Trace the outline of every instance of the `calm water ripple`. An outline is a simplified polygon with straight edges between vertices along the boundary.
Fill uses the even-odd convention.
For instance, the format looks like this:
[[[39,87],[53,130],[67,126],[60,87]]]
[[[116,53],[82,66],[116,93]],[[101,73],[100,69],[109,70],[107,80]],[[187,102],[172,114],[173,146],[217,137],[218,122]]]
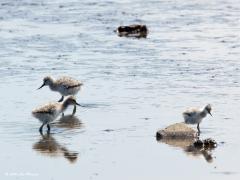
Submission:
[[[103,0],[99,1],[93,0],[80,1],[74,0],[35,0],[14,0],[10,1],[0,1],[0,87],[1,91],[0,118],[1,151],[0,179],[25,179],[34,175],[34,179],[76,179],[76,177],[84,179],[157,179],[162,178],[173,179],[180,176],[186,179],[216,178],[221,179],[238,179],[240,170],[238,164],[240,145],[239,141],[240,63],[240,2],[233,0],[157,0],[143,1],[139,0],[127,1]],[[59,99],[59,94],[51,92],[48,88],[36,91],[45,75],[61,76],[68,75],[84,81],[84,86],[77,98],[84,107],[77,109],[76,117],[68,119],[59,119],[52,126],[52,134],[41,136],[38,132],[39,122],[31,116],[31,110],[41,104]],[[183,121],[181,112],[191,106],[203,106],[208,103],[213,104],[213,117],[206,118],[202,124],[202,138],[212,137],[218,142],[223,142],[218,148],[210,152],[200,152],[172,142],[168,145],[156,141],[154,135],[158,128],[162,128],[172,123]],[[146,39],[120,38],[113,31],[120,25],[136,24],[138,23],[146,24],[151,32]],[[20,173],[26,173],[22,177]]]

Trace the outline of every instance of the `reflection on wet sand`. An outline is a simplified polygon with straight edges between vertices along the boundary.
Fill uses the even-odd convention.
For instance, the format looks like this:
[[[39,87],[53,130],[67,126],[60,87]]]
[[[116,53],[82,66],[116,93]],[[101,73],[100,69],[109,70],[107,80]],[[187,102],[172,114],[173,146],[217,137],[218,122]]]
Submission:
[[[180,138],[173,139],[175,138],[164,138],[160,139],[157,139],[158,142],[161,142],[169,145],[175,147],[182,148],[184,152],[188,155],[195,157],[203,156],[205,160],[209,163],[213,162],[213,158],[212,153],[213,148],[207,147],[209,148],[203,147],[197,147],[193,145],[193,144],[195,140],[194,138],[188,138],[184,139]]]
[[[35,150],[43,155],[44,155],[52,157],[56,157],[63,156],[72,163],[76,162],[78,157],[78,153],[73,151],[70,151],[65,147],[58,143],[55,139],[51,134],[47,134],[43,135],[42,133],[40,140],[34,144],[33,145],[33,149]]]

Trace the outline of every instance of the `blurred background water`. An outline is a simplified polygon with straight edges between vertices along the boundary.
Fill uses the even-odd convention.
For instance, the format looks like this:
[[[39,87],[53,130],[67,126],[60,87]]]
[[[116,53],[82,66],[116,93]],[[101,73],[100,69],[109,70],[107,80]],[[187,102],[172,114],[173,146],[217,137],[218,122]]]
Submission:
[[[80,179],[135,179],[186,178],[203,179],[201,178],[238,179],[240,170],[238,163],[240,146],[239,137],[239,110],[240,94],[239,90],[240,68],[240,3],[236,0],[154,0],[147,1],[135,0],[129,1],[81,0],[34,0],[0,0],[0,13],[0,114],[0,179]],[[202,138],[211,137],[219,143],[219,147],[210,153],[211,161],[207,161],[205,153],[188,153],[182,148],[156,142],[155,135],[157,129],[183,120],[181,112],[191,106],[203,106],[210,102],[213,107],[213,117],[207,117],[201,124]],[[47,88],[37,91],[45,75],[59,76],[67,75],[83,81],[84,87],[77,97],[78,101],[87,107],[77,109],[76,116],[58,120],[54,124],[50,135],[40,135],[38,131],[40,123],[31,116],[32,109],[49,101],[56,101],[61,97]],[[146,39],[120,38],[113,31],[120,25],[147,24],[150,33]]]

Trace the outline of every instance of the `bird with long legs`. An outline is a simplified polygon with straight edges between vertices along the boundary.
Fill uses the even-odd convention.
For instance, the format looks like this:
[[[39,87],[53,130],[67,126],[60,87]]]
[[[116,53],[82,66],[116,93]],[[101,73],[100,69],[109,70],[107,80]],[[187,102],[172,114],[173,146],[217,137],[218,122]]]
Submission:
[[[43,130],[44,125],[47,125],[48,131],[46,132],[50,133],[50,123],[53,121],[62,113],[71,105],[75,106],[74,107],[72,114],[73,116],[76,112],[76,105],[81,106],[80,104],[76,102],[76,99],[72,96],[70,96],[67,98],[62,102],[52,102],[39,107],[32,111],[32,115],[39,120],[42,124],[40,128],[39,127],[39,132],[42,133],[42,128]]]
[[[45,86],[49,86],[49,87],[52,91],[56,91],[60,93],[61,95],[61,97],[58,102],[62,102],[64,100],[64,96],[68,96],[71,95],[75,96],[80,90],[83,84],[83,83],[77,80],[70,77],[66,76],[61,77],[55,80],[51,77],[49,76],[45,76],[43,80],[43,84],[37,89],[40,89]]]
[[[200,134],[200,123],[202,122],[203,118],[205,118],[209,113],[212,116],[211,112],[212,108],[210,104],[209,104],[204,107],[205,108],[200,109],[196,108],[191,108],[183,112],[183,114],[184,120],[186,124],[197,124],[198,134]]]

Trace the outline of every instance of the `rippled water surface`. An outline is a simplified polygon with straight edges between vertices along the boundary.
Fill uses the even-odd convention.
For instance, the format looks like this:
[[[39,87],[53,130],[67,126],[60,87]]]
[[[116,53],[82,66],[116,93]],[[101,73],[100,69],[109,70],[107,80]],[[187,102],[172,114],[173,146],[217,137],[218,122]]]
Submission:
[[[174,179],[179,177],[187,179],[236,179],[240,177],[239,159],[240,161],[239,123],[240,81],[240,3],[236,0],[176,0],[146,1],[134,0],[130,1],[78,0],[35,0],[0,0],[0,7],[0,117],[0,179],[30,179],[43,180],[54,179],[58,180],[73,179],[113,179],[117,180]],[[32,109],[41,104],[59,99],[60,95],[51,91],[46,87],[38,91],[35,90],[42,84],[42,78],[47,75],[58,76],[67,75],[83,81],[84,87],[77,97],[78,101],[85,106],[77,109],[76,117],[67,116],[59,119],[52,125],[51,135],[41,134],[37,131],[41,124],[31,116]],[[220,144],[212,152],[193,152],[182,147],[185,142],[167,144],[156,141],[155,134],[157,130],[173,123],[182,121],[182,111],[191,106],[203,106],[210,102],[213,107],[213,117],[207,117],[201,124],[202,138],[212,137]],[[112,31],[118,26],[136,23],[146,24],[150,31],[147,39],[121,38]]]

